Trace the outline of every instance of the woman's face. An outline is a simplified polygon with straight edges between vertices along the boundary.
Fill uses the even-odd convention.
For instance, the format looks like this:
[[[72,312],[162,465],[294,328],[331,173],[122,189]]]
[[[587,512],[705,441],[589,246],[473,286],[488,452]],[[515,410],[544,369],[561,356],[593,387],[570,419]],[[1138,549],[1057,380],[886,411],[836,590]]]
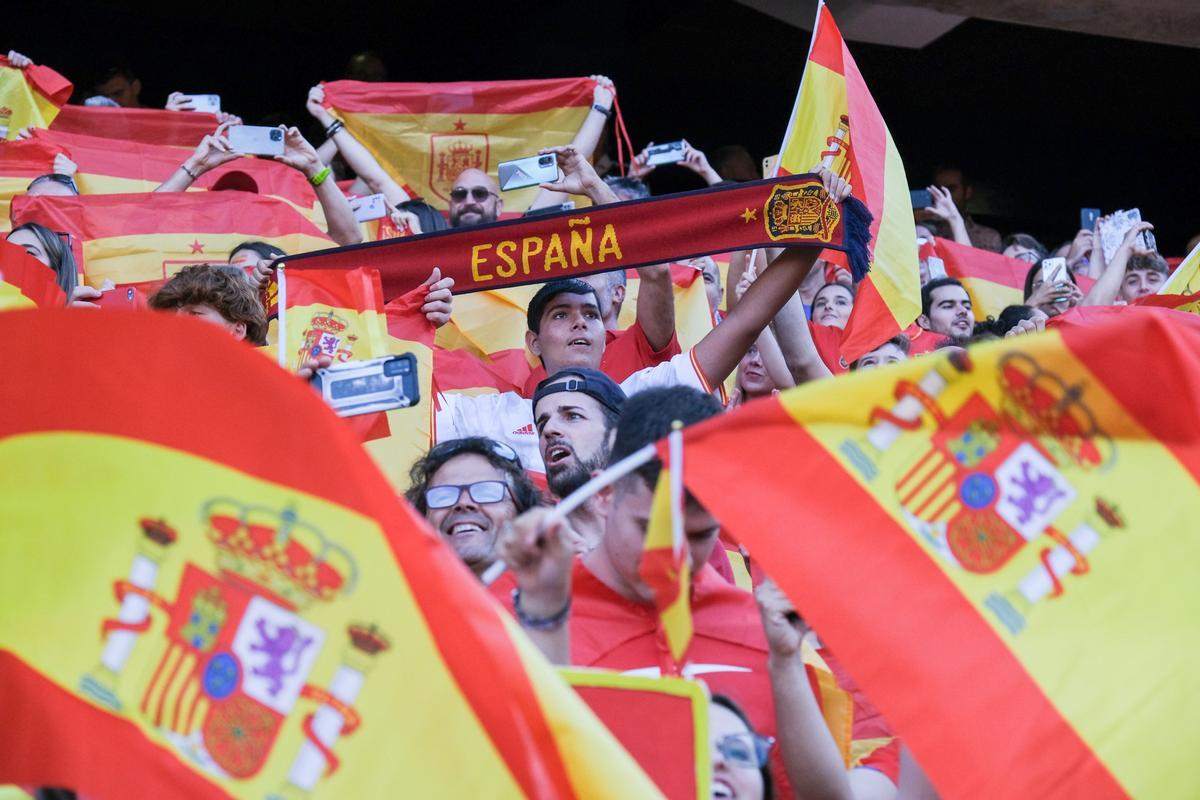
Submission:
[[[41,241],[33,231],[25,229],[16,231],[10,234],[7,239],[10,243],[20,246],[31,256],[47,266],[52,268],[50,257]]]
[[[717,746],[726,736],[752,733],[738,716],[728,709],[715,703],[710,703],[710,715],[709,722],[712,765],[712,798],[740,800],[761,800],[764,795],[763,779],[759,769],[729,763]]]
[[[907,360],[908,356],[900,347],[893,343],[889,342],[865,354],[859,358],[856,369],[860,371],[885,366],[889,364],[902,362]]]
[[[775,390],[776,386],[767,374],[760,355],[756,346],[752,346],[740,362],[738,374],[738,385],[741,389],[745,400],[766,396]]]
[[[850,291],[843,286],[839,285],[828,285],[819,290],[814,298],[812,306],[812,321],[817,324],[840,328],[844,328],[847,323],[850,313],[853,307],[854,299]]]

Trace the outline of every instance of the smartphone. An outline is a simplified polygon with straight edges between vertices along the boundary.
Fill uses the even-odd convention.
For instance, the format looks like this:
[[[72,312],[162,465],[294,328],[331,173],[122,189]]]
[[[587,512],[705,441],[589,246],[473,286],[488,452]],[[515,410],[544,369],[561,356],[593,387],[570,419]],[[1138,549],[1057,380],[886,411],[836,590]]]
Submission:
[[[276,127],[252,126],[241,125],[232,127],[228,131],[229,141],[234,150],[244,154],[266,156],[282,155],[284,151],[284,131]]]
[[[562,203],[535,209],[531,209],[524,212],[523,217],[533,217],[565,211],[572,210],[576,207],[574,201],[567,201]]]
[[[142,301],[136,289],[132,287],[118,287],[120,288],[103,289],[100,297],[93,301],[103,309],[122,309],[133,310],[145,307]]]
[[[677,141],[653,146],[647,149],[647,165],[659,165],[672,163],[676,163],[683,160],[684,156],[684,142],[681,140]]]
[[[911,204],[913,209],[923,209],[931,207],[933,204],[931,193],[926,189],[920,189],[916,190],[910,190],[910,196]]]
[[[1152,231],[1146,230],[1141,232],[1140,236],[1142,240],[1143,246],[1146,249],[1157,253],[1157,247],[1156,240]]]
[[[498,174],[501,191],[508,191],[537,185],[544,182],[553,182],[559,177],[556,154],[548,153],[498,163]]]
[[[764,158],[762,164],[764,178],[770,177],[774,174],[780,155],[776,154]]]
[[[213,94],[199,94],[197,95],[182,95],[182,100],[190,100],[192,103],[192,107],[186,110],[197,112],[211,113],[215,114],[220,112],[220,96]]]
[[[1070,280],[1067,273],[1067,268],[1066,259],[1061,257],[1044,258],[1041,263],[1042,277],[1043,283],[1060,284],[1068,282]]]
[[[310,382],[337,414],[345,417],[414,406],[420,399],[416,357],[410,353],[359,361],[350,361],[325,368],[317,368]]]
[[[931,256],[926,259],[927,268],[930,280],[934,280],[948,277],[945,267],[944,260],[936,256]]]
[[[1095,224],[1101,213],[1099,208],[1082,208],[1080,212],[1080,228],[1084,230],[1093,231]]]
[[[379,219],[387,215],[387,211],[384,194],[379,193],[353,198],[348,201],[357,222],[364,222]]]

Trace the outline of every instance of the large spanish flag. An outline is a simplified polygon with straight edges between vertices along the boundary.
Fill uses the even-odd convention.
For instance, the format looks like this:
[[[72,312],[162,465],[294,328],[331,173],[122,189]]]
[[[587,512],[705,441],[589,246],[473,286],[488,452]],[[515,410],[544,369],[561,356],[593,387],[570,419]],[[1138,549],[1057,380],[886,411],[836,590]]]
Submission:
[[[806,173],[821,161],[852,183],[854,195],[866,204],[874,218],[871,224],[872,254],[870,274],[859,283],[854,310],[847,326],[841,351],[848,364],[908,326],[920,312],[920,283],[913,215],[904,165],[885,123],[824,1],[819,6],[808,59],[784,140],[777,169],[779,174]]]
[[[8,367],[23,378],[0,386],[0,560],[8,566],[0,591],[0,696],[8,735],[0,746],[0,782],[68,787],[95,797],[657,797],[648,779],[422,519],[401,503],[346,429],[312,391],[215,327],[173,315],[58,311],[0,314],[0,335],[25,344],[14,351]],[[77,358],[81,342],[104,358]],[[87,386],[87,402],[61,402]],[[197,364],[221,365],[209,380]]]
[[[10,208],[12,198],[25,192],[29,184],[34,178],[53,172],[54,159],[61,149],[46,142],[30,140],[18,140],[0,145],[0,233],[11,231]]]
[[[981,345],[964,354],[942,353],[886,368],[809,384],[686,431],[687,485],[777,581],[911,748],[944,797],[1195,797],[1200,789],[1192,759],[1200,743],[1199,704],[1189,682],[1200,670],[1200,648],[1193,633],[1200,606],[1194,563],[1200,558],[1200,421],[1194,413],[1163,413],[1163,399],[1200,397],[1200,319],[1173,311],[1141,309],[1100,317],[1095,323]],[[781,539],[780,520],[799,522]]]
[[[19,130],[26,127],[47,127],[59,113],[60,109],[69,98],[74,86],[67,79],[49,67],[42,65],[34,65],[21,69],[12,66],[6,56],[0,54],[0,139],[15,139]]]
[[[65,294],[58,285],[53,271],[42,263],[26,253],[24,249],[0,238],[0,311],[40,307],[62,307],[66,302]]]
[[[535,154],[539,148],[569,144],[574,137],[592,105],[594,81],[584,78],[442,83],[377,83],[338,81],[325,84],[326,102],[345,122],[348,128],[398,180],[411,186],[431,204],[445,210],[455,178],[466,168],[479,168],[496,178],[498,162]],[[503,193],[505,212],[524,212],[539,191],[536,187]]]
[[[150,193],[177,170],[189,154],[179,148],[133,141],[119,141],[101,137],[50,130],[35,131],[34,139],[63,152],[77,164],[76,182],[82,194]],[[193,190],[208,189],[237,180],[237,186],[255,189],[258,194],[274,196],[284,200],[311,218],[316,198],[312,187],[300,172],[272,159],[245,157],[229,162],[202,175],[193,185]]]
[[[76,256],[87,283],[98,288],[106,277],[118,285],[162,282],[187,265],[201,263],[226,263],[232,248],[247,240],[263,240],[279,247],[290,254],[329,247],[331,241],[315,226],[282,200],[243,192],[217,192],[90,195],[73,197],[21,196],[12,200],[13,225],[32,221],[71,235]]]
[[[206,134],[211,133],[219,124],[217,117],[210,113],[143,108],[136,109],[69,105],[63,107],[50,128],[56,131],[94,136],[121,141],[194,148]]]

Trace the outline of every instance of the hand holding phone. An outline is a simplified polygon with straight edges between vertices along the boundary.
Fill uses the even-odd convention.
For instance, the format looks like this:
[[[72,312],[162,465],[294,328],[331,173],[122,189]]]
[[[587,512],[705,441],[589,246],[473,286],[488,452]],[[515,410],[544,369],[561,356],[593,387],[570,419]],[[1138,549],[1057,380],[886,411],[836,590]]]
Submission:
[[[910,190],[910,199],[912,207],[915,210],[930,208],[933,204],[933,199],[931,193],[928,189],[919,189],[915,190]]]
[[[508,191],[557,181],[559,175],[557,157],[553,152],[502,162],[498,165],[499,184],[501,191]]]
[[[349,199],[349,204],[354,214],[356,221],[363,222],[379,219],[387,215],[385,195],[380,193]]]
[[[228,140],[234,151],[243,154],[265,156],[278,156],[284,154],[284,132],[281,128],[273,127],[240,125],[228,128]]]
[[[646,151],[648,165],[656,166],[664,164],[676,163],[682,161],[685,156],[685,144],[683,140],[676,141],[650,147]]]

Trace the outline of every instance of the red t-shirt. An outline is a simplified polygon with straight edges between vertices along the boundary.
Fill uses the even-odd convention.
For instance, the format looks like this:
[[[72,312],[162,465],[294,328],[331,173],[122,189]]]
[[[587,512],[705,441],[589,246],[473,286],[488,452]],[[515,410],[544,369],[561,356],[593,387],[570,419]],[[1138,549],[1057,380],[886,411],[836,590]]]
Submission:
[[[605,331],[606,345],[600,369],[616,383],[620,383],[635,372],[660,364],[681,353],[677,335],[673,333],[670,342],[662,349],[657,351],[653,349],[640,325],[635,321],[630,327],[619,331]],[[544,368],[540,365],[532,369],[522,392],[523,396],[532,397],[539,382],[548,377]]]
[[[691,602],[694,633],[688,654],[689,676],[705,681],[712,693],[729,696],[747,713],[759,735],[776,736],[774,707],[766,661],[768,650],[756,601],[751,593],[731,584],[706,564],[693,578]],[[623,672],[640,669],[657,676],[668,651],[654,607],[626,599],[599,580],[577,559],[572,574],[572,607],[569,623],[571,664]],[[838,683],[855,700],[853,740],[890,736],[885,722],[838,665],[829,665]],[[880,770],[896,783],[898,776],[898,744],[893,748],[881,748],[861,763]],[[513,580],[499,580],[488,589],[511,613]],[[785,775],[776,747],[773,770],[777,784],[786,789]]]

